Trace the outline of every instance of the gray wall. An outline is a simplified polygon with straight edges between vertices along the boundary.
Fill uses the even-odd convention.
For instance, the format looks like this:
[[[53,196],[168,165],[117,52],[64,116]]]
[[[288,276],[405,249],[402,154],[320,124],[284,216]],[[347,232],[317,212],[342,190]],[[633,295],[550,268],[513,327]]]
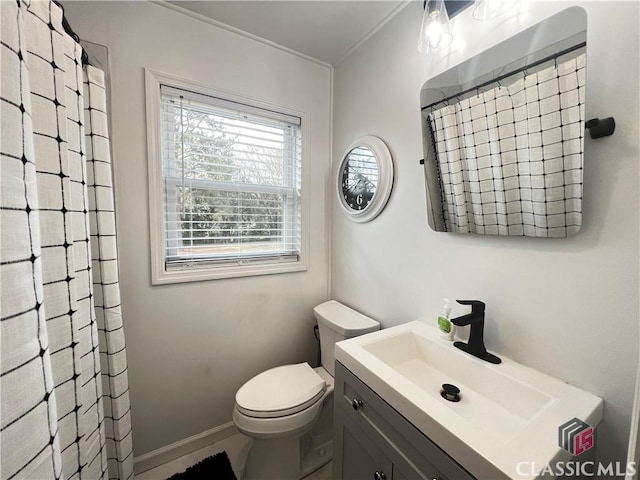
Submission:
[[[143,2],[65,2],[66,15],[81,38],[109,47],[112,85],[112,136],[122,300],[128,356],[135,456],[141,455],[230,421],[235,392],[246,380],[269,367],[291,362],[316,361],[316,345],[312,330],[312,307],[328,298],[327,188],[330,166],[330,68],[318,64],[151,3]],[[144,67],[180,76],[224,90],[304,112],[309,124],[304,133],[309,158],[308,185],[311,194],[309,271],[305,272],[151,287],[150,270],[148,196],[144,78]]]
[[[385,328],[427,315],[435,319],[442,306],[442,297],[482,299],[487,303],[486,344],[491,349],[605,398],[605,419],[597,442],[601,460],[625,459],[632,407],[639,338],[639,165],[638,2],[582,2],[588,17],[587,118],[614,116],[618,125],[614,136],[598,140],[586,139],[583,229],[576,237],[557,240],[463,236],[432,232],[427,225],[423,171],[418,162],[422,154],[419,92],[425,80],[559,11],[574,2],[520,2],[522,9],[529,5],[525,14],[480,23],[472,18],[470,8],[452,20],[457,42],[450,54],[425,58],[416,53],[422,11],[421,2],[414,1],[334,70],[333,164],[338,164],[349,144],[365,133],[380,136],[389,146],[395,159],[396,181],[387,209],[370,224],[349,223],[333,199],[331,296],[381,321]]]

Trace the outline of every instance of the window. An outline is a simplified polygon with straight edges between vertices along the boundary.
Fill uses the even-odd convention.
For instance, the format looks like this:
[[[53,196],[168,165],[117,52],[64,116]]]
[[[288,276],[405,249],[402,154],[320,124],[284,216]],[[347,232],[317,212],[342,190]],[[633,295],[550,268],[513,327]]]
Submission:
[[[155,160],[161,183],[153,189],[163,205],[160,210],[163,241],[161,246],[156,242],[156,255],[160,269],[154,277],[156,283],[272,273],[305,269],[301,264],[301,167],[302,163],[301,118],[241,102],[203,93],[158,81],[155,87],[160,99],[157,106],[159,157]]]

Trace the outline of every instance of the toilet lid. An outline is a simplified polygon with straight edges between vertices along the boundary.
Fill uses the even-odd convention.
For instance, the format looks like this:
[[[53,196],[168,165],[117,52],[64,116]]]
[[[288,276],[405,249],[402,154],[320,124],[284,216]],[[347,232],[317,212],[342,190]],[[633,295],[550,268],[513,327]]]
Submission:
[[[315,403],[323,395],[326,388],[326,382],[306,363],[276,367],[260,374],[250,380],[241,387],[236,394],[236,405],[241,412],[249,416],[258,417],[277,417],[296,413]]]

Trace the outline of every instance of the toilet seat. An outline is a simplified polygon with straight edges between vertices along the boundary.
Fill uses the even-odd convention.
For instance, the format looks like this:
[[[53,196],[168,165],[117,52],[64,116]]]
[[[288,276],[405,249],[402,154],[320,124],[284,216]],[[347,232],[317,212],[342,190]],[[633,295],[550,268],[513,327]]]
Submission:
[[[293,415],[306,409],[318,402],[325,394],[327,387],[325,380],[319,375],[306,363],[301,363],[272,368],[258,375],[247,382],[236,392],[236,407],[239,412],[249,417],[258,418],[275,418]]]

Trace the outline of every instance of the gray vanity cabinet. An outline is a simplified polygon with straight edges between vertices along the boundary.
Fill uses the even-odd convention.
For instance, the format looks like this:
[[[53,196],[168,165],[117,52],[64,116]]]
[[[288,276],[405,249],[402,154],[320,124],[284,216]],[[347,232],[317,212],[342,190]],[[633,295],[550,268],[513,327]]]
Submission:
[[[333,479],[338,480],[417,480],[421,479],[458,480],[473,480],[472,476],[395,410],[340,363],[336,362],[335,374],[334,411],[334,462]]]

